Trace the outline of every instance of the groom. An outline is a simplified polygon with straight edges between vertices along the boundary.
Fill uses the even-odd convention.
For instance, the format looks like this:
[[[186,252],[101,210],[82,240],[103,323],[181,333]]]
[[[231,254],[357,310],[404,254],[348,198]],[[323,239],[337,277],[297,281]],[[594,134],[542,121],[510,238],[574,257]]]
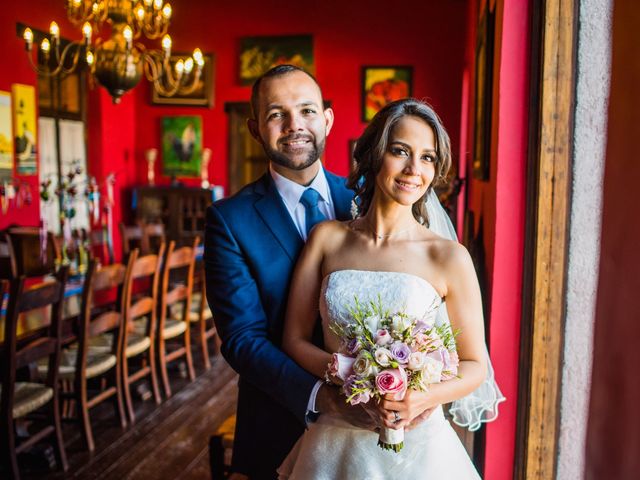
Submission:
[[[207,210],[205,258],[208,299],[222,343],[221,351],[226,360],[240,375],[232,469],[253,479],[274,479],[276,470],[303,431],[305,426],[319,412],[346,408],[332,388],[325,386],[315,377],[301,368],[280,349],[290,279],[298,256],[313,224],[325,219],[348,220],[353,193],[346,188],[344,179],[325,171],[320,160],[334,120],[333,111],[324,107],[321,91],[315,79],[300,68],[283,64],[266,72],[253,86],[251,102],[254,117],[247,122],[251,134],[262,146],[269,160],[269,172],[231,197],[217,202]],[[347,414],[356,422],[366,417],[363,410],[351,408]]]

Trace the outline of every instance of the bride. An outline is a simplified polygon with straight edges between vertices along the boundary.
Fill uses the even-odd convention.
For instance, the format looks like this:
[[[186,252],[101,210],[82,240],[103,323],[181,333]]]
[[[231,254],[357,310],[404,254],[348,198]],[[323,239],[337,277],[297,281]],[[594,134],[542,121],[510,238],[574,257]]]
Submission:
[[[426,200],[432,192],[434,184],[445,177],[451,163],[450,141],[440,119],[430,106],[413,99],[404,99],[388,104],[377,114],[358,141],[355,153],[357,166],[349,181],[357,193],[358,215],[350,222],[331,221],[320,224],[313,230],[296,267],[290,292],[283,343],[284,350],[305,369],[322,378],[335,351],[340,347],[340,340],[328,327],[331,322],[349,321],[349,309],[357,298],[360,303],[380,299],[387,309],[422,317],[434,303],[445,303],[452,329],[461,331],[456,339],[460,363],[457,378],[430,386],[428,391],[408,390],[402,402],[386,398],[374,407],[379,426],[396,429],[408,427],[403,448],[399,453],[380,449],[377,445],[378,433],[355,427],[338,414],[323,414],[302,436],[279,469],[280,479],[381,479],[400,478],[441,479],[475,479],[479,476],[454,431],[444,416],[441,405],[465,397],[481,385],[487,374],[487,361],[480,291],[470,255],[461,244],[432,233]],[[324,350],[311,343],[318,311],[322,318]]]

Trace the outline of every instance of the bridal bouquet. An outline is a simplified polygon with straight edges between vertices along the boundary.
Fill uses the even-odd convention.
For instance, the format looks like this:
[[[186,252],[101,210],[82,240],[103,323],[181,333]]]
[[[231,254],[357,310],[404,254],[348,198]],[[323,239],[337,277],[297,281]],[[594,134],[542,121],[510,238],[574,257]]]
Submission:
[[[327,380],[332,376],[343,381],[342,390],[348,403],[352,405],[369,402],[372,398],[379,400],[389,393],[397,400],[403,399],[407,389],[426,391],[430,385],[456,377],[459,362],[455,345],[455,334],[449,325],[434,326],[432,320],[438,305],[434,304],[423,318],[415,318],[403,312],[390,312],[384,308],[380,299],[363,306],[356,297],[354,307],[348,309],[353,321],[344,324],[335,322],[329,328],[343,341],[339,353],[334,353],[327,371]],[[378,443],[381,448],[398,452],[403,448],[404,429],[391,429],[382,427]]]

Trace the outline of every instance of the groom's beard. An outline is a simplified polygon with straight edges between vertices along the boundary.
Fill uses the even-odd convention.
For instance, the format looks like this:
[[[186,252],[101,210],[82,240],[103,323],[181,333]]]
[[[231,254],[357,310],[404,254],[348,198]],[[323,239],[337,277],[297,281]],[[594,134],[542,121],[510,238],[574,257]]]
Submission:
[[[324,150],[326,142],[326,138],[323,138],[320,142],[314,141],[311,143],[312,147],[307,154],[303,161],[298,163],[286,154],[270,148],[266,142],[262,142],[265,153],[269,160],[276,164],[292,170],[303,170],[309,167],[319,159]]]

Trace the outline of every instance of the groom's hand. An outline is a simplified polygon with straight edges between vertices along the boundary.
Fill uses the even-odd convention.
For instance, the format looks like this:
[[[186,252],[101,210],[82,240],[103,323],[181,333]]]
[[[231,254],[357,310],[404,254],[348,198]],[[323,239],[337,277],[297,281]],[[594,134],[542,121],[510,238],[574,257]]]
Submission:
[[[325,384],[319,390],[316,399],[316,407],[321,414],[329,413],[338,415],[346,421],[359,428],[370,430],[375,430],[378,424],[367,411],[360,405],[351,406],[346,403],[344,396],[341,395],[338,387]]]

